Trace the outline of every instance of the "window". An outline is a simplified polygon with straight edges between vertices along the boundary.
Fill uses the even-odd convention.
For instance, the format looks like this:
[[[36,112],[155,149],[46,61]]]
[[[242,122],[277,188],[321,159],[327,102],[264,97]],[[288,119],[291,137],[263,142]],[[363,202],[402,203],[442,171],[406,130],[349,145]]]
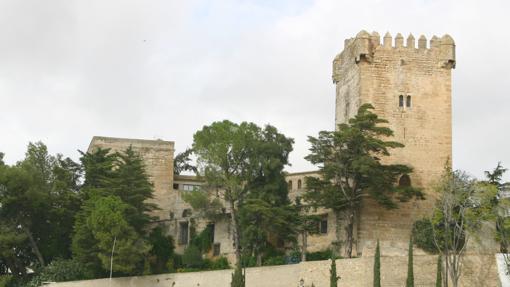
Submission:
[[[293,186],[292,180],[289,180],[288,183],[288,189],[291,190],[292,190]]]
[[[221,249],[220,248],[220,243],[215,243],[213,246],[213,256],[219,256],[220,254]]]
[[[411,97],[409,94],[406,98],[406,107],[409,108],[411,107]]]
[[[182,185],[182,190],[187,191],[192,191],[197,190],[201,187],[199,185],[185,184]]]
[[[405,96],[401,95],[399,97],[399,107],[404,107],[404,97]]]
[[[302,188],[302,182],[300,178],[297,183],[297,188],[300,189]]]
[[[401,176],[399,180],[399,184],[398,182],[399,187],[407,187],[411,186],[411,180],[409,176],[410,175],[405,174]]]
[[[184,218],[188,217],[192,215],[192,213],[191,209],[184,209],[182,213],[182,217]]]
[[[211,224],[208,224],[206,228],[208,229],[210,233],[209,234],[210,237],[209,238],[210,243],[214,243],[215,226],[215,224],[213,223],[209,223]]]
[[[179,225],[179,238],[178,242],[180,245],[184,245],[188,244],[189,222],[180,222]]]
[[[180,189],[179,188],[179,184],[178,183],[174,183],[173,185],[173,189],[176,190]]]
[[[327,234],[328,232],[328,224],[327,215],[326,215],[324,216],[323,216],[319,224],[319,233],[322,234]]]

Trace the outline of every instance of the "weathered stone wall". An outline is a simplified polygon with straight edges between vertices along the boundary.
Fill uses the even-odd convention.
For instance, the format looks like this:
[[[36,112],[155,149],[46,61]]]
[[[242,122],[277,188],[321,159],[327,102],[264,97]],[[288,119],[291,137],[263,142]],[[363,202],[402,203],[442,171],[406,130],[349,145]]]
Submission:
[[[101,287],[124,287],[128,286],[145,287],[156,287],[160,286],[171,287],[230,287],[231,275],[231,270],[216,271],[186,273],[166,274],[149,276],[117,278],[111,280],[105,279],[56,283],[48,285],[54,287],[84,287],[88,286]],[[253,268],[248,268],[246,272],[247,287],[290,287],[303,286],[310,287],[312,283],[317,287],[329,286],[329,275],[330,261],[316,261],[291,265],[273,266]],[[460,284],[461,287],[495,287],[500,286],[498,278],[495,256],[466,256]],[[336,260],[337,273],[341,278],[338,284],[339,287],[373,287],[373,257],[364,257],[360,258]],[[388,257],[382,256],[381,265],[382,286],[389,287],[399,287],[405,285],[407,273],[407,256]],[[414,270],[415,286],[428,287],[435,286],[437,256],[414,256]],[[299,285],[302,278],[305,285]]]
[[[173,170],[174,142],[159,140],[151,140],[131,139],[94,136],[89,146],[88,153],[98,148],[109,149],[113,152],[123,152],[130,146],[138,153],[140,154],[144,162],[146,170],[150,180],[154,186],[154,198],[149,201],[157,204],[160,209],[153,212],[153,214],[162,220],[168,220],[173,201],[172,196]]]
[[[363,30],[355,38],[346,40],[344,51],[336,57],[333,63],[333,80],[337,88],[336,124],[344,123],[356,113],[358,107],[364,103],[371,103],[379,116],[389,121],[388,125],[395,133],[392,139],[405,144],[405,148],[392,150],[391,155],[385,162],[408,164],[415,171],[410,175],[412,186],[422,187],[426,195],[426,200],[409,202],[401,205],[397,210],[385,210],[372,200],[366,200],[362,205],[358,237],[358,253],[364,253],[364,248],[372,248],[375,241],[379,239],[393,245],[396,252],[405,248],[413,222],[430,212],[435,200],[433,186],[440,176],[447,161],[451,159],[451,70],[455,65],[455,45],[450,36],[446,35],[440,39],[435,36],[430,42],[430,48],[423,36],[419,38],[417,48],[414,37],[410,35],[405,46],[403,37],[398,33],[394,44],[390,34],[386,35],[381,45],[378,33],[369,34]],[[412,99],[409,108],[406,102],[408,96]],[[399,96],[403,97],[403,107],[399,102]]]

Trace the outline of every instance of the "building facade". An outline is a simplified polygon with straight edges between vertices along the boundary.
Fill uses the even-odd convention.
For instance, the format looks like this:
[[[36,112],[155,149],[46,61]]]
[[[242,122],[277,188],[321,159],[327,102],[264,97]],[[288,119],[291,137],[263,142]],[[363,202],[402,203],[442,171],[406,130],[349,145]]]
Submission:
[[[400,184],[408,184],[422,188],[426,196],[426,200],[412,200],[393,210],[387,210],[369,199],[364,201],[356,228],[354,253],[359,256],[372,254],[377,238],[381,241],[386,253],[406,254],[408,241],[412,225],[416,220],[430,213],[435,197],[432,186],[439,178],[452,153],[451,104],[451,71],[455,66],[455,43],[448,34],[440,38],[434,37],[428,42],[422,35],[417,42],[411,34],[404,45],[404,38],[399,33],[394,39],[387,33],[381,42],[378,34],[362,31],[354,38],[345,40],[344,50],[333,60],[333,81],[336,86],[336,105],[335,124],[345,123],[356,114],[358,107],[364,103],[371,103],[380,117],[389,120],[388,126],[395,132],[394,140],[405,144],[405,148],[394,150],[390,158],[384,159],[389,163],[400,163],[409,165],[414,169],[413,173],[400,179]],[[145,140],[93,137],[88,152],[98,148],[109,148],[113,151],[122,151],[130,146],[143,157],[150,180],[154,183],[155,195],[153,200],[160,208],[155,214],[171,236],[175,239],[177,252],[182,252],[189,242],[192,233],[211,227],[214,233],[210,256],[225,256],[233,260],[232,237],[228,218],[211,222],[201,217],[182,198],[183,193],[199,188],[204,183],[194,176],[173,175],[174,143],[160,140]],[[318,228],[318,233],[308,237],[308,251],[327,250],[336,239],[336,232],[343,233],[342,219],[336,219],[332,211],[320,209],[314,213],[322,216]],[[291,202],[306,190],[305,176],[318,176],[317,171],[286,174]]]

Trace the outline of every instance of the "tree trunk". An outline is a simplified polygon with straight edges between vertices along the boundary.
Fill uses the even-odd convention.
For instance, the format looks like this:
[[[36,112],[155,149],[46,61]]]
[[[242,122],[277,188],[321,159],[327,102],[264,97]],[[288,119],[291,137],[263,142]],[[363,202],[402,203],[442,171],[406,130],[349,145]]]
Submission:
[[[46,266],[45,265],[45,262],[43,257],[35,241],[31,232],[28,228],[24,226],[23,229],[29,239],[29,240],[31,247],[37,258],[42,267]]]
[[[228,202],[230,203],[231,213],[231,219],[233,235],[233,240],[235,252],[236,262],[236,266],[240,268],[241,268],[241,251],[240,242],[239,227],[237,215],[237,211],[233,199]]]
[[[302,239],[302,247],[301,258],[301,262],[305,262],[306,261],[307,245],[307,233],[308,232],[304,231],[301,233]]]
[[[347,224],[345,228],[346,232],[346,239],[345,256],[349,258],[352,258],[352,254],[354,237],[354,228],[356,213],[356,211],[354,207],[350,207],[347,211]]]

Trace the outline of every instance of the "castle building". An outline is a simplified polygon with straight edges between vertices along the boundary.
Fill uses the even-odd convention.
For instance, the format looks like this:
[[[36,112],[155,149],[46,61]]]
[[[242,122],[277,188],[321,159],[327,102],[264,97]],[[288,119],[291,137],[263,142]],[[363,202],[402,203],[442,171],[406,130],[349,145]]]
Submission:
[[[398,209],[387,210],[369,199],[364,201],[355,231],[356,245],[353,252],[358,256],[372,254],[376,240],[380,240],[387,254],[396,253],[400,255],[406,254],[409,237],[413,223],[429,213],[436,197],[432,187],[439,178],[447,162],[451,161],[452,149],[451,104],[451,69],[455,67],[455,43],[448,34],[440,38],[434,37],[428,42],[423,35],[416,41],[410,34],[404,46],[404,38],[399,33],[394,39],[387,33],[381,42],[378,34],[362,31],[353,38],[345,40],[344,50],[333,60],[333,81],[336,86],[336,105],[335,124],[345,123],[354,116],[360,104],[371,103],[380,117],[389,121],[388,126],[396,133],[393,139],[405,144],[405,148],[393,150],[386,162],[407,164],[413,168],[413,173],[402,176],[396,184],[409,185],[422,188],[426,196],[426,200],[414,200],[401,204]],[[145,162],[148,174],[154,185],[155,192],[153,201],[160,207],[154,214],[176,241],[176,251],[181,253],[189,242],[192,230],[200,230],[208,226],[213,229],[213,247],[210,255],[233,258],[233,247],[228,220],[209,222],[198,216],[182,198],[182,194],[200,187],[203,183],[194,176],[173,175],[174,143],[169,141],[125,139],[102,137],[93,137],[89,147],[89,153],[97,148],[109,148],[113,151],[122,151],[130,146],[141,155]],[[327,210],[318,210],[317,214],[322,216],[318,228],[318,232],[307,239],[309,251],[318,251],[330,248],[337,230],[343,230],[342,220],[336,220],[333,213]],[[318,176],[317,172],[288,173],[289,197],[293,200],[306,190],[305,176]]]

